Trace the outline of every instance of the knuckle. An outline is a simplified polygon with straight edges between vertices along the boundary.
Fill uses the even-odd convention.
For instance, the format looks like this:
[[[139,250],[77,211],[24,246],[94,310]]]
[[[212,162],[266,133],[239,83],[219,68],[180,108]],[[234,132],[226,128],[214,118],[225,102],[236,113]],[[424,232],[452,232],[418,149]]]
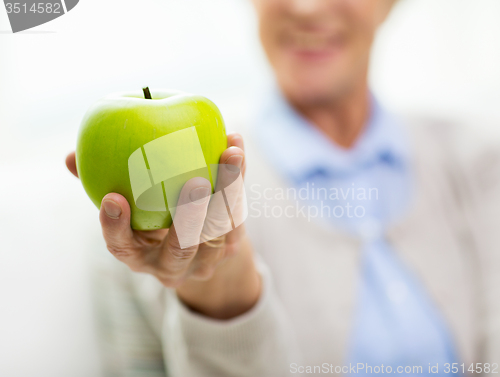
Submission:
[[[153,274],[161,283],[163,285],[168,288],[176,288],[181,285],[184,279],[186,272],[185,270],[181,270],[176,272],[170,271],[167,269],[157,269]]]
[[[143,266],[139,264],[133,263],[135,264],[132,264],[128,265],[129,269],[133,272],[143,272]]]
[[[204,242],[204,246],[208,247],[212,249],[220,249],[225,247],[226,245],[226,236],[224,235],[219,237],[214,238],[210,238]]]
[[[169,288],[174,288],[178,287],[180,283],[180,279],[174,277],[168,276],[164,277],[157,277],[161,284],[166,287]]]
[[[130,250],[129,248],[118,245],[108,244],[107,247],[108,251],[116,257],[119,258],[125,257],[130,255]]]
[[[196,251],[192,249],[194,248],[189,248],[183,249],[179,247],[172,247],[171,249],[170,247],[170,252],[174,258],[182,260],[190,259]]]
[[[226,256],[233,256],[237,254],[239,250],[239,244],[235,242],[231,242],[233,243],[226,243],[225,248]]]
[[[201,265],[193,271],[192,276],[194,278],[198,280],[209,280],[213,275],[215,271],[215,267],[210,265],[204,264],[206,265]]]

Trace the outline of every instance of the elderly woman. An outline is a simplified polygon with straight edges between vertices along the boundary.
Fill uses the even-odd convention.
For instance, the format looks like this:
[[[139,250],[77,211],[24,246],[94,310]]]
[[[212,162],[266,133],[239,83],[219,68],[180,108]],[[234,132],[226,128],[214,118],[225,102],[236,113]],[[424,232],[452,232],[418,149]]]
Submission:
[[[463,126],[396,117],[384,110],[370,93],[367,82],[371,46],[378,26],[383,22],[393,5],[391,0],[253,0],[259,20],[261,42],[275,73],[276,84],[264,97],[256,111],[241,126],[240,134],[230,134],[220,163],[236,166],[246,174],[249,215],[246,223],[217,241],[181,249],[174,228],[143,233],[130,229],[130,208],[124,197],[112,192],[103,199],[100,218],[108,249],[120,261],[100,270],[99,297],[106,335],[107,366],[111,375],[136,376],[234,376],[271,377],[317,373],[346,374],[396,373],[400,374],[499,373],[500,356],[500,157],[496,143],[480,138]],[[203,221],[208,186],[191,184],[190,198],[204,203],[191,221]],[[68,168],[76,174],[73,154],[67,159]]]

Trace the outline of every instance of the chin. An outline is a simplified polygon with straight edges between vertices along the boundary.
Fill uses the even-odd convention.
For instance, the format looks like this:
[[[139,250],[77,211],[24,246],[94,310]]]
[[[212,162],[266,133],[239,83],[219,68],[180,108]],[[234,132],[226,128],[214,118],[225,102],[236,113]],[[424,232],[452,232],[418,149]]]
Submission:
[[[282,82],[281,84],[283,91],[290,100],[297,105],[304,106],[330,104],[343,93],[342,87],[345,86],[335,80],[320,79],[307,76],[300,78],[295,77],[294,81]]]

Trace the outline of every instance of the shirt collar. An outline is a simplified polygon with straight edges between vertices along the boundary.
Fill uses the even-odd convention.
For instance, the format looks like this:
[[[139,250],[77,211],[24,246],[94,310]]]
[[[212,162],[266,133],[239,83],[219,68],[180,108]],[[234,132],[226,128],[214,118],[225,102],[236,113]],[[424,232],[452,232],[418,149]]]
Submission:
[[[256,120],[255,135],[258,141],[277,166],[281,170],[291,179],[296,182],[307,180],[311,175],[318,173],[331,176],[350,174],[378,163],[386,164],[395,168],[405,167],[409,156],[407,139],[403,129],[396,118],[385,110],[374,97],[370,95],[371,111],[370,118],[362,134],[352,148],[346,149],[339,146],[330,141],[315,127],[290,105],[277,89],[270,91],[261,104],[258,119]]]

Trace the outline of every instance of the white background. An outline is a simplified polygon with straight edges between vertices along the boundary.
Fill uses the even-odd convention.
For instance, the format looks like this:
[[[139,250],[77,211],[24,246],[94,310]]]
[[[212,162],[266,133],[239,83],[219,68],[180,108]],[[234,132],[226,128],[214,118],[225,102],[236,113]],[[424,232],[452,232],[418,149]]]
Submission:
[[[74,146],[80,118],[93,101],[113,91],[136,89],[145,85],[196,92],[214,100],[226,115],[234,111],[269,80],[270,73],[256,39],[254,15],[248,0],[81,0],[80,4],[65,16],[21,34],[11,35],[6,13],[0,4],[0,377],[80,377],[99,376],[99,362],[93,327],[90,291],[88,282],[90,254],[106,254],[102,244],[96,210],[85,195],[78,181],[65,171],[64,157]],[[389,108],[466,118],[472,116],[500,119],[500,0],[401,0],[382,31],[375,45],[371,80],[374,91]]]

